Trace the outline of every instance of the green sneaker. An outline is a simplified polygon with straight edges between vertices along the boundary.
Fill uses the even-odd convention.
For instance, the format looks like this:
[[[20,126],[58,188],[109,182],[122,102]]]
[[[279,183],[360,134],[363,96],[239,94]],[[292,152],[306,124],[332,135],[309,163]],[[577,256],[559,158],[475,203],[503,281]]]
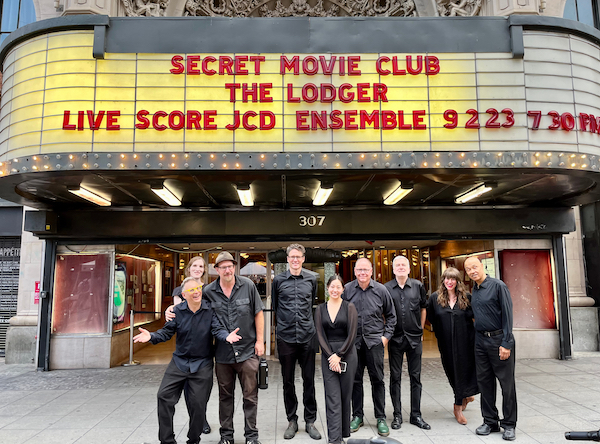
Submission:
[[[352,433],[356,432],[359,428],[363,426],[363,420],[361,417],[355,416],[352,420],[350,424],[350,429],[351,433]]]
[[[377,420],[377,426],[378,434],[381,436],[387,437],[389,434],[389,429],[387,425],[386,420],[382,418],[378,419]]]

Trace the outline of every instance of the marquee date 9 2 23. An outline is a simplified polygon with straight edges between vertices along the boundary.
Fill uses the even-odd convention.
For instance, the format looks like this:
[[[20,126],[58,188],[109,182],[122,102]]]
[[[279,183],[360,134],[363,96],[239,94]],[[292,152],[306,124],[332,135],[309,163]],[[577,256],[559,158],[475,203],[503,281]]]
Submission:
[[[490,108],[485,111],[489,116],[483,125],[486,128],[510,128],[515,124],[514,113],[511,108],[503,108],[500,112],[494,108]],[[465,128],[470,129],[479,129],[482,125],[479,121],[480,113],[474,109],[468,109],[466,112],[470,117],[465,124]],[[453,129],[458,127],[458,112],[453,109],[449,109],[444,112],[444,119],[448,122],[443,126],[448,129]]]

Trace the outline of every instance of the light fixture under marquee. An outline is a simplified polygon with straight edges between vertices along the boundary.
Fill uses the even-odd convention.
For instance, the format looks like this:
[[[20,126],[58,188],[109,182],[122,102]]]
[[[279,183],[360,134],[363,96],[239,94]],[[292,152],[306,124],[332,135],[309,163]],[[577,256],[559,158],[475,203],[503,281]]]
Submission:
[[[78,187],[69,187],[68,191],[82,198],[100,206],[111,206],[111,201],[99,195],[87,188],[82,185]]]
[[[181,206],[181,200],[174,194],[173,190],[168,187],[166,183],[160,184],[151,184],[151,190],[166,203],[171,206]]]
[[[333,184],[320,183],[317,191],[313,200],[313,205],[317,206],[321,206],[325,204],[330,196],[333,190]]]
[[[254,205],[254,202],[251,190],[249,184],[237,184],[236,188],[240,201],[243,206],[247,206],[249,207]]]
[[[455,203],[460,204],[466,203],[476,198],[477,198],[493,189],[493,187],[489,184],[482,183],[463,194],[459,196],[455,199]]]
[[[402,187],[401,182],[396,189],[385,198],[383,203],[386,205],[393,205],[405,197],[411,192],[413,191],[413,187]]]

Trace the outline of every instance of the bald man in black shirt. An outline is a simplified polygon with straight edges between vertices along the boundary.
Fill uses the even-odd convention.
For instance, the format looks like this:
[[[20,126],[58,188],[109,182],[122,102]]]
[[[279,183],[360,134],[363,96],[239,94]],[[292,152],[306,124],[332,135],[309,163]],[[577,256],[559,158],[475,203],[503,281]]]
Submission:
[[[478,435],[488,435],[493,432],[500,432],[500,427],[504,428],[503,439],[508,440],[516,440],[515,432],[517,416],[517,405],[515,383],[515,356],[514,351],[515,343],[512,331],[513,322],[512,301],[509,291],[505,283],[486,274],[482,263],[477,257],[473,256],[466,259],[464,265],[466,273],[475,283],[472,294],[472,307],[474,314],[476,335],[475,342],[475,361],[478,384],[481,395],[481,407],[484,423],[475,430]],[[503,400],[502,405],[504,419],[500,420],[496,406],[496,378],[500,382]]]

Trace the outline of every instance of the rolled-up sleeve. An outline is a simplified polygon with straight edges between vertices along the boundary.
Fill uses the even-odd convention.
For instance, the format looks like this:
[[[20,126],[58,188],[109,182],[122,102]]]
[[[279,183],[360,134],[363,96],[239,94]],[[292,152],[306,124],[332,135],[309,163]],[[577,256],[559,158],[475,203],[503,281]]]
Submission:
[[[392,298],[387,288],[383,287],[385,291],[382,294],[383,309],[383,313],[385,318],[384,337],[389,340],[392,338],[396,325],[397,320],[396,317],[396,312]]]
[[[501,282],[499,294],[501,310],[501,318],[503,334],[503,337],[501,346],[508,349],[513,349],[515,341],[512,331],[513,325],[513,306],[511,297],[507,286]]]

